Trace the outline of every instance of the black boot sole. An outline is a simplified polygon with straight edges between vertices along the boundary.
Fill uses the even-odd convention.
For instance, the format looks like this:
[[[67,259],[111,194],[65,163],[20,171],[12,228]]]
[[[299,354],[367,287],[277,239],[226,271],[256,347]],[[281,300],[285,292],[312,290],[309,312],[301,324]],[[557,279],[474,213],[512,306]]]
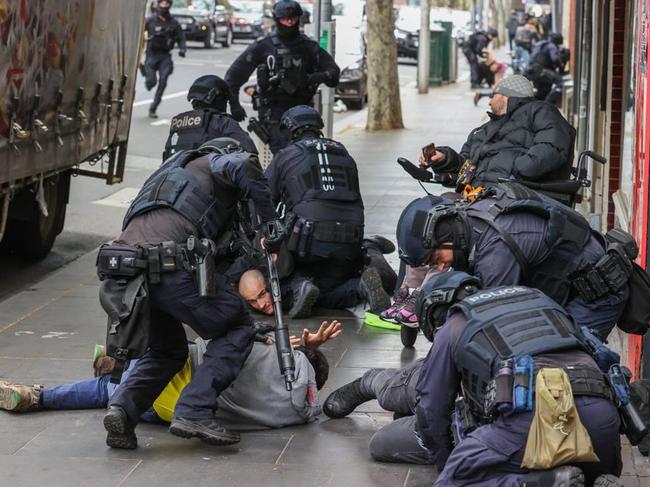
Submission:
[[[205,431],[194,427],[187,423],[181,423],[176,420],[174,420],[170,426],[169,432],[174,435],[186,439],[197,438],[208,444],[216,446],[226,446],[239,443],[240,439],[239,435],[211,433]]]
[[[127,431],[129,428],[122,419],[114,415],[108,415],[104,417],[103,424],[108,434],[106,439],[106,443],[110,448],[125,449],[137,449],[137,437],[133,432]]]
[[[378,314],[391,306],[390,297],[383,288],[380,276],[376,269],[372,268],[367,268],[362,275],[360,285],[363,289],[369,308],[372,313]]]
[[[312,287],[309,291],[303,295],[299,301],[294,304],[287,314],[292,318],[306,318],[311,316],[312,312],[312,308],[315,304],[318,299],[319,295],[319,291],[316,287]]]

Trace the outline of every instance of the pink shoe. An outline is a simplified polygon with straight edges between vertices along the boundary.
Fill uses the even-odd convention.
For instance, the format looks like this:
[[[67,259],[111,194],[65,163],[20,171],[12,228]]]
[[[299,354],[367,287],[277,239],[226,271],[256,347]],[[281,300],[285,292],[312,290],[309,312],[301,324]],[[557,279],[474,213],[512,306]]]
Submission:
[[[397,322],[404,324],[408,326],[417,326],[418,318],[415,312],[415,306],[416,300],[419,294],[419,290],[415,290],[407,297],[402,306],[397,313],[396,318]]]
[[[385,321],[396,323],[398,323],[397,319],[397,315],[400,309],[403,305],[409,294],[408,288],[404,287],[400,287],[396,292],[393,298],[394,301],[392,305],[381,313],[380,314],[380,318]]]

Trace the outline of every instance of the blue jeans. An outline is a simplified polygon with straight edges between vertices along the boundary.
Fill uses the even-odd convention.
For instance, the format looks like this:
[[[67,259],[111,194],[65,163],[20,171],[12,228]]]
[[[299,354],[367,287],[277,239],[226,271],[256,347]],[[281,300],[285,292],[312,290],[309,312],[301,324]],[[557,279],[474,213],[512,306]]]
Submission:
[[[119,385],[110,382],[111,375],[104,375],[96,378],[60,385],[48,388],[44,388],[41,394],[41,400],[44,408],[49,409],[65,410],[78,409],[97,409],[106,408],[110,399]],[[130,374],[135,365],[138,360],[132,360],[122,376],[122,381],[126,379]]]

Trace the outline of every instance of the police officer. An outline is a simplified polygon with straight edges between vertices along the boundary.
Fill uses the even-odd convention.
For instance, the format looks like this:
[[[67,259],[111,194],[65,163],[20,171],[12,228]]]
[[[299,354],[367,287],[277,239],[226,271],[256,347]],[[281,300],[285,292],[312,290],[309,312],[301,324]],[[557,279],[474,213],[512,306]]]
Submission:
[[[605,486],[617,485],[611,475],[618,476],[622,469],[619,414],[611,398],[611,391],[574,322],[564,309],[538,290],[520,286],[503,286],[484,290],[467,296],[445,313],[432,314],[445,317],[444,325],[430,324],[437,329],[434,342],[423,364],[416,387],[420,398],[415,414],[416,431],[422,445],[428,450],[440,472],[435,487],[464,485],[481,486],[581,486],[588,485]],[[512,398],[512,382],[497,380],[498,373],[506,375],[513,358],[530,355],[534,362],[528,373],[536,375],[540,368],[561,368],[568,376],[580,420],[588,433],[599,463],[580,463],[580,468],[564,466],[551,470],[528,473],[521,465],[533,416],[534,404],[520,404]],[[452,423],[449,412],[455,409],[459,421],[455,421],[454,428],[457,432],[456,445],[452,452]],[[498,410],[493,395],[486,392],[493,389],[500,402]],[[456,401],[457,395],[462,393],[464,400]]]
[[[223,79],[214,75],[205,75],[196,79],[190,88],[187,97],[191,104],[193,109],[179,114],[172,118],[170,125],[170,133],[166,142],[163,160],[182,150],[195,149],[205,142],[218,137],[229,137],[237,140],[245,151],[251,153],[257,153],[257,149],[250,137],[231,116],[226,113],[226,106],[230,96],[230,89]]]
[[[432,250],[431,264],[441,271],[451,267],[457,270],[469,270],[480,278],[486,287],[521,284],[537,288],[564,307],[580,326],[590,327],[601,340],[605,339],[620,317],[628,297],[627,264],[617,253],[607,253],[602,236],[594,232],[581,214],[547,197],[513,182],[500,184],[473,204],[449,203],[439,205],[432,209],[426,221],[422,219],[415,223],[423,232],[423,245]]]
[[[492,39],[496,38],[498,34],[497,30],[491,27],[487,32],[483,31],[478,31],[470,35],[466,42],[463,45],[462,50],[470,66],[470,71],[471,89],[476,89],[480,88],[480,78],[478,57],[484,57],[484,51],[488,46]]]
[[[157,12],[146,19],[145,27],[146,39],[146,55],[144,67],[146,75],[145,84],[146,90],[151,90],[154,86],[158,85],[152,102],[149,108],[149,118],[158,118],[156,112],[167,84],[167,80],[173,69],[171,52],[176,41],[179,45],[179,56],[185,57],[187,48],[186,49],[185,37],[181,27],[177,20],[170,13],[172,0],[158,0]]]
[[[281,0],[273,6],[273,15],[276,25],[276,32],[253,43],[235,60],[227,72],[225,78],[232,91],[231,111],[236,120],[243,121],[247,115],[238,100],[240,87],[247,81],[255,69],[257,69],[257,89],[259,93],[258,103],[260,120],[270,134],[269,147],[274,154],[289,142],[289,135],[280,130],[279,124],[282,114],[289,108],[299,105],[311,105],[313,97],[319,85],[323,83],[330,87],[335,87],[338,83],[340,71],[333,58],[314,41],[299,32],[302,10],[300,6],[295,0]]]
[[[187,438],[196,437],[210,444],[225,445],[239,442],[239,435],[224,428],[213,418],[218,396],[236,377],[251,348],[255,332],[252,319],[243,301],[229,286],[211,282],[201,285],[201,273],[197,274],[197,283],[188,269],[203,256],[210,261],[212,252],[200,254],[200,246],[213,248],[208,239],[218,242],[231,224],[238,201],[243,198],[252,198],[261,222],[273,222],[276,218],[267,183],[255,155],[243,152],[238,142],[227,137],[206,142],[198,150],[181,152],[169,159],[147,180],[129,208],[124,220],[122,233],[115,245],[102,247],[98,257],[98,271],[109,285],[130,268],[140,269],[147,278],[151,324],[148,348],[111,400],[104,421],[109,447],[133,449],[137,447],[135,427],[141,414],[147,410],[169,381],[185,364],[188,352],[183,323],[188,324],[201,338],[210,339],[204,359],[178,401],[170,429],[171,434]],[[267,249],[275,250],[284,233],[278,224],[277,231],[265,240]],[[130,259],[125,259],[120,249],[133,252]],[[220,279],[208,269],[203,277]],[[104,293],[99,293],[103,304],[111,298]],[[200,244],[189,237],[201,239]]]
[[[423,365],[423,359],[419,359],[399,369],[382,369],[376,368],[366,371],[363,376],[341,387],[330,394],[323,405],[323,412],[331,418],[342,418],[353,412],[357,407],[365,402],[376,399],[382,408],[393,413],[395,420],[383,427],[373,435],[369,447],[370,454],[376,461],[421,464],[433,464],[435,459],[431,452],[422,446],[417,439],[415,429],[415,412],[418,401],[418,392],[416,388]],[[423,286],[416,304],[417,313],[420,317],[421,328],[428,339],[433,341],[433,332],[430,326],[441,326],[450,305],[481,288],[480,280],[463,272],[446,272],[433,275]]]
[[[459,392],[461,378],[467,391],[468,375],[491,370],[489,365],[470,362],[462,347],[476,351],[476,356],[488,361],[496,350],[490,349],[484,354],[485,343],[477,337],[482,329],[495,324],[499,336],[507,335],[519,348],[516,353],[535,355],[536,368],[558,366],[568,369],[570,376],[580,377],[580,385],[574,389],[581,419],[584,413],[595,413],[601,415],[585,423],[602,463],[585,472],[591,480],[601,474],[619,474],[621,465],[618,414],[609,398],[609,392],[598,369],[574,324],[557,304],[538,291],[523,287],[482,289],[479,280],[463,272],[450,271],[434,275],[424,286],[417,304],[421,330],[434,344],[425,360],[418,360],[400,369],[370,369],[360,378],[334,391],[323,404],[323,412],[331,418],[343,418],[364,402],[377,398],[381,407],[395,413],[396,419],[374,434],[369,445],[370,454],[376,461],[427,464],[436,464],[442,471],[452,450],[450,413],[454,408],[454,400]],[[461,441],[459,448],[467,461],[466,472],[455,471],[453,480],[445,469],[437,485],[469,485],[476,486],[509,485],[518,486],[524,479],[530,486],[553,486],[555,478],[562,479],[568,473],[579,477],[581,472],[563,469],[525,476],[520,466],[532,413],[509,415],[509,421],[497,419],[494,428],[487,431],[477,430],[481,435],[492,436],[484,443],[475,442],[471,436]],[[551,342],[554,322],[567,327],[572,336],[571,343]],[[531,339],[532,330],[539,332],[543,325],[546,351]],[[471,396],[471,405],[482,404],[481,399]],[[461,452],[454,450],[452,459],[459,460]],[[468,338],[470,343],[460,343],[458,336]],[[517,336],[507,333],[514,329],[520,330]],[[449,307],[455,305],[448,320]],[[536,319],[548,315],[554,319]],[[547,478],[545,483],[539,482],[542,476]],[[507,319],[494,320],[495,315]],[[462,313],[452,313],[457,307]],[[499,456],[502,448],[508,452]],[[466,327],[468,336],[461,334]],[[522,312],[517,306],[523,302]]]
[[[535,45],[531,55],[530,62],[525,72],[525,76],[533,82],[536,90],[536,99],[543,100],[556,104],[561,94],[563,81],[563,70],[564,64],[569,60],[562,54],[568,52],[560,50],[563,43],[563,36],[559,33],[551,33],[548,39],[539,42]]]
[[[312,107],[301,105],[288,109],[281,119],[281,127],[291,134],[291,143],[275,155],[266,171],[274,203],[285,204],[287,216],[287,231],[291,233],[287,246],[295,260],[294,282],[299,283],[311,278],[319,289],[317,302],[321,306],[331,308],[346,308],[366,301],[375,313],[388,307],[390,301],[381,284],[381,279],[376,269],[369,266],[359,277],[363,264],[361,245],[364,235],[364,208],[360,191],[356,163],[341,143],[322,137],[323,123],[319,113]],[[309,302],[300,315],[309,313]]]

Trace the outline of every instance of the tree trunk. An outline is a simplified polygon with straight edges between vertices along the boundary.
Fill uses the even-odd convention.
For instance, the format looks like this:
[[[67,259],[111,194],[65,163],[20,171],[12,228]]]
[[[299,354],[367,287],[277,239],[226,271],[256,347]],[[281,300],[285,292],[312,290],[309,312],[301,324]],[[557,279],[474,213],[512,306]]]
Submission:
[[[393,0],[368,0],[366,4],[367,20],[367,52],[368,74],[368,115],[366,129],[370,131],[403,128],[397,64],[397,51],[395,43],[394,30]]]

